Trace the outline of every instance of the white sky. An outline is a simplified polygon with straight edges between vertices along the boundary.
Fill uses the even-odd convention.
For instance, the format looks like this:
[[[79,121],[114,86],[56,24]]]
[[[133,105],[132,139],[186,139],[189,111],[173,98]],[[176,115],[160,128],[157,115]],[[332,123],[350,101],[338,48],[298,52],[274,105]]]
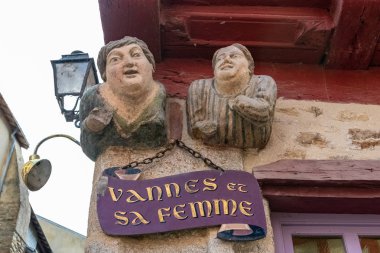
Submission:
[[[0,91],[17,120],[30,144],[29,150],[22,150],[25,163],[39,141],[52,134],[59,133],[69,134],[79,140],[80,131],[71,123],[66,122],[61,114],[54,93],[53,72],[50,60],[60,59],[62,54],[69,54],[76,49],[87,53],[96,60],[97,54],[104,42],[99,11],[98,0],[55,0],[15,1],[3,1],[0,10],[0,40],[1,72]],[[84,235],[87,235],[87,221],[92,182],[94,164],[82,152],[79,146],[64,138],[54,138],[41,145],[37,153],[42,157],[49,159],[52,164],[52,174],[47,184],[41,190],[29,193],[30,201],[35,213]]]

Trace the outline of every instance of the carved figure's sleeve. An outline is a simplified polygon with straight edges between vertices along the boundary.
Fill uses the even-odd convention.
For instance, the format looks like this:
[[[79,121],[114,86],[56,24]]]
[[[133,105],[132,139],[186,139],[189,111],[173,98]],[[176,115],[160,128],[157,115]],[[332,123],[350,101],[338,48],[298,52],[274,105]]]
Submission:
[[[202,84],[199,80],[195,80],[190,86],[188,91],[187,104],[187,112],[189,127],[189,131],[194,128],[194,127],[197,121],[198,122],[205,120],[205,105],[203,99],[204,94],[202,94]]]
[[[94,134],[101,134],[107,125],[109,125],[113,115],[113,111],[106,103],[102,103],[100,97],[96,91],[92,90],[85,93],[81,102],[80,113],[82,115],[81,122],[82,129],[90,132]]]
[[[84,122],[84,121],[87,117],[91,111],[95,106],[95,100],[96,100],[94,96],[96,95],[96,91],[91,89],[92,90],[87,90],[83,95],[81,99],[79,113],[80,122]]]
[[[256,89],[256,93],[255,97],[264,103],[268,103],[268,107],[269,113],[273,115],[274,111],[274,109],[277,97],[277,86],[275,82],[272,77],[268,76],[263,76],[261,81],[259,81],[259,82]]]
[[[257,122],[265,122],[273,120],[274,111],[277,95],[277,89],[275,81],[271,77],[267,76],[260,76],[255,87],[254,92],[251,96],[249,95],[241,95],[236,98],[233,107],[241,116],[254,123]]]

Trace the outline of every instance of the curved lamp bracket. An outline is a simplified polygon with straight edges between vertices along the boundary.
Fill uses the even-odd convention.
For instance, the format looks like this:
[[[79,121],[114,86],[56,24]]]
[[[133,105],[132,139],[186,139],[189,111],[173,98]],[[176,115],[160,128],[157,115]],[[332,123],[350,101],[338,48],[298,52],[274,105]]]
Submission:
[[[33,153],[29,158],[28,162],[24,164],[22,171],[22,178],[24,182],[28,189],[32,191],[36,191],[40,189],[45,185],[49,178],[51,173],[51,164],[49,160],[45,159],[40,159],[40,157],[37,153],[39,147],[46,141],[53,138],[59,137],[63,137],[68,139],[80,146],[80,142],[74,138],[68,135],[64,134],[55,134],[47,137],[41,140],[37,145]]]

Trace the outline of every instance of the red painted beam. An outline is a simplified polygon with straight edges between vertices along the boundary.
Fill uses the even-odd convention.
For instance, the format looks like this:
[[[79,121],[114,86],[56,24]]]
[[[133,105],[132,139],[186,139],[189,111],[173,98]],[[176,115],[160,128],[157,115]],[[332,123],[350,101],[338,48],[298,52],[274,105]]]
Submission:
[[[282,97],[290,99],[315,100],[329,102],[353,103],[372,104],[380,104],[380,87],[379,83],[380,77],[380,68],[371,68],[368,70],[340,70],[326,69],[320,65],[294,64],[281,64],[256,62],[255,74],[267,75],[272,76],[276,82],[278,87],[278,97]],[[169,96],[183,98],[187,96],[188,87],[193,80],[205,78],[211,78],[213,74],[210,60],[189,58],[187,59],[166,59],[157,65],[157,69],[155,74],[155,78],[164,84],[168,92]],[[256,52],[254,51],[252,56],[256,59]]]
[[[380,34],[380,2],[377,0],[333,0],[332,10],[334,19],[337,24],[336,28],[331,40],[329,52],[326,61],[326,66],[330,68],[357,69],[366,69],[371,64]]]
[[[371,63],[372,66],[380,66],[380,37],[379,40],[378,40],[376,49]]]
[[[159,17],[159,12],[160,0],[98,0],[102,24],[105,43],[119,39],[125,36],[134,36],[146,42],[149,48],[155,57],[155,59],[158,63],[161,59],[161,53]]]
[[[333,22],[327,10],[316,8],[253,6],[204,6],[172,5],[174,6],[162,6],[161,17],[164,56],[168,58],[185,57],[196,57],[210,59],[215,49],[237,42],[243,44],[256,53],[255,59],[268,62],[298,62],[319,64],[324,56],[327,41],[333,28]]]
[[[256,53],[255,60],[277,63],[291,63],[320,64],[324,58],[328,68],[359,69],[365,69],[369,66],[380,66],[380,48],[379,44],[380,30],[380,2],[376,0],[269,0],[170,0],[98,0],[105,42],[122,38],[126,35],[135,36],[147,42],[157,61],[161,60],[161,48],[165,57],[200,58],[209,59],[216,48],[235,42],[240,42]],[[331,30],[336,26],[330,41]],[[328,52],[325,58],[326,49]],[[162,29],[160,33],[160,24]]]
[[[295,7],[305,7],[329,9],[331,0],[306,0],[308,1],[302,0],[265,0],[201,0],[203,1],[197,0],[163,0],[162,2],[166,5],[190,5],[199,6],[222,5],[227,5],[227,6],[231,5],[256,6],[274,6]]]

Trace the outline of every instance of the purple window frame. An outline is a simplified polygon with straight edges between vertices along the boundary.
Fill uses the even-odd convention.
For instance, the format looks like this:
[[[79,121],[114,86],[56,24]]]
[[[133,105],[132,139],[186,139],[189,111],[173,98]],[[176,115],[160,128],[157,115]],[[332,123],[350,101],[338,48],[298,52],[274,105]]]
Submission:
[[[276,253],[294,253],[293,249],[292,238],[293,235],[302,236],[323,236],[327,235],[334,236],[342,236],[346,252],[347,253],[355,253],[362,252],[360,247],[359,236],[380,236],[380,215],[345,214],[311,214],[289,213],[272,213],[271,217]]]

